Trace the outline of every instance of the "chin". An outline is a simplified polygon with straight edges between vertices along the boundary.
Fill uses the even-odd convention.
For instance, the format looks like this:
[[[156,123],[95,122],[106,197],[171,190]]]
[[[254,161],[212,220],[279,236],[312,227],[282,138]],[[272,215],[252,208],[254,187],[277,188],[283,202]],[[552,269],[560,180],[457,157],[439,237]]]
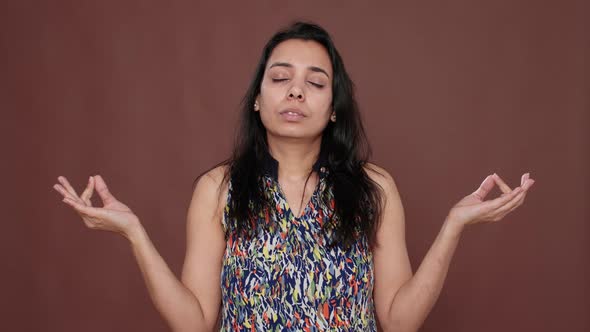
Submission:
[[[321,133],[315,134],[308,131],[300,130],[303,128],[281,128],[278,130],[268,130],[269,134],[278,138],[303,139],[307,138],[308,139],[316,136],[321,135]]]

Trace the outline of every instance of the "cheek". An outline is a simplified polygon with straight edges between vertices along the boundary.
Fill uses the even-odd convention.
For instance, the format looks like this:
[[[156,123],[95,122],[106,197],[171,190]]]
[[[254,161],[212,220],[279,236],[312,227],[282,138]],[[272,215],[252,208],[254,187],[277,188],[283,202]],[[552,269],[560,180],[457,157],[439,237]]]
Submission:
[[[313,104],[313,107],[320,112],[325,115],[326,112],[328,117],[331,113],[332,103],[332,95],[331,91],[326,91],[325,93],[323,92],[319,94],[311,95],[309,99],[310,104]]]
[[[279,102],[284,95],[284,91],[281,90],[281,88],[273,85],[262,84],[260,91],[260,100],[262,105],[268,106],[272,107]]]
[[[275,116],[273,111],[276,107],[276,103],[275,103],[267,98],[263,100],[262,95],[261,97],[261,108],[259,111],[259,115],[261,120],[264,127],[268,129],[275,126],[276,124],[275,123],[277,120],[276,116]]]

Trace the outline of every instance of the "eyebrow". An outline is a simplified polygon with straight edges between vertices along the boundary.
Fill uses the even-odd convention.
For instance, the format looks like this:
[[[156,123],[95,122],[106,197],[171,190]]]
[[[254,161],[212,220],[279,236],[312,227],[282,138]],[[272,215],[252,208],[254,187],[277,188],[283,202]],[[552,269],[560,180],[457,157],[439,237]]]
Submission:
[[[325,74],[328,78],[330,77],[327,72],[323,69],[319,67],[315,66],[309,66],[306,68],[314,72],[319,72]],[[291,64],[286,62],[274,62],[269,68],[269,69],[276,66],[279,66],[291,68],[295,67]]]

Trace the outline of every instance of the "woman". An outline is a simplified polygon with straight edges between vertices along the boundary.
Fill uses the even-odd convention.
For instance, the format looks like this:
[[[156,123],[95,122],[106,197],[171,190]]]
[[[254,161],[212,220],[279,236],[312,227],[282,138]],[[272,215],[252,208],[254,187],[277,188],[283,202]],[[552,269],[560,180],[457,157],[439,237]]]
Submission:
[[[298,22],[274,35],[265,47],[253,80],[243,102],[242,126],[232,157],[198,178],[187,216],[187,251],[180,281],[175,277],[154,247],[136,215],[110,193],[101,175],[91,176],[84,192],[79,197],[66,179],[60,176],[55,188],[80,215],[88,227],[117,232],[129,239],[155,306],[174,331],[248,330],[267,331],[298,330],[376,331],[378,326],[385,331],[417,331],[438,297],[460,235],[467,225],[499,220],[522,204],[534,180],[523,174],[520,187],[512,189],[496,174],[486,177],[478,189],[450,209],[441,230],[417,271],[412,273],[405,243],[404,212],[394,180],[384,169],[367,162],[369,149],[354,97],[353,85],[328,34],[318,25]],[[95,188],[104,203],[104,208],[91,207],[90,198]],[[483,201],[496,184],[504,192],[500,198]]]

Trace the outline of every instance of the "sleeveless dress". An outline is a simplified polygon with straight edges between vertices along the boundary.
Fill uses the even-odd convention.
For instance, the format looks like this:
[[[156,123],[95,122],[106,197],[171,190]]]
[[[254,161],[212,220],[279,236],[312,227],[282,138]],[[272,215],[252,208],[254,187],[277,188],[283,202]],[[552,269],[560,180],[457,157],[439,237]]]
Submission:
[[[267,151],[264,174],[260,181],[276,208],[274,213],[265,213],[257,218],[260,232],[249,241],[229,233],[221,273],[221,288],[222,302],[220,322],[220,331],[376,331],[373,296],[374,275],[372,254],[365,236],[361,236],[348,250],[337,244],[331,249],[326,246],[330,241],[333,231],[320,229],[333,213],[334,201],[331,189],[326,185],[327,167],[325,155],[320,155],[313,167],[320,179],[309,202],[299,219],[293,214],[278,183],[278,162]],[[222,221],[227,232],[229,204],[226,204]],[[231,180],[229,182],[228,203],[231,197]],[[320,200],[321,193],[328,195],[328,200]]]

